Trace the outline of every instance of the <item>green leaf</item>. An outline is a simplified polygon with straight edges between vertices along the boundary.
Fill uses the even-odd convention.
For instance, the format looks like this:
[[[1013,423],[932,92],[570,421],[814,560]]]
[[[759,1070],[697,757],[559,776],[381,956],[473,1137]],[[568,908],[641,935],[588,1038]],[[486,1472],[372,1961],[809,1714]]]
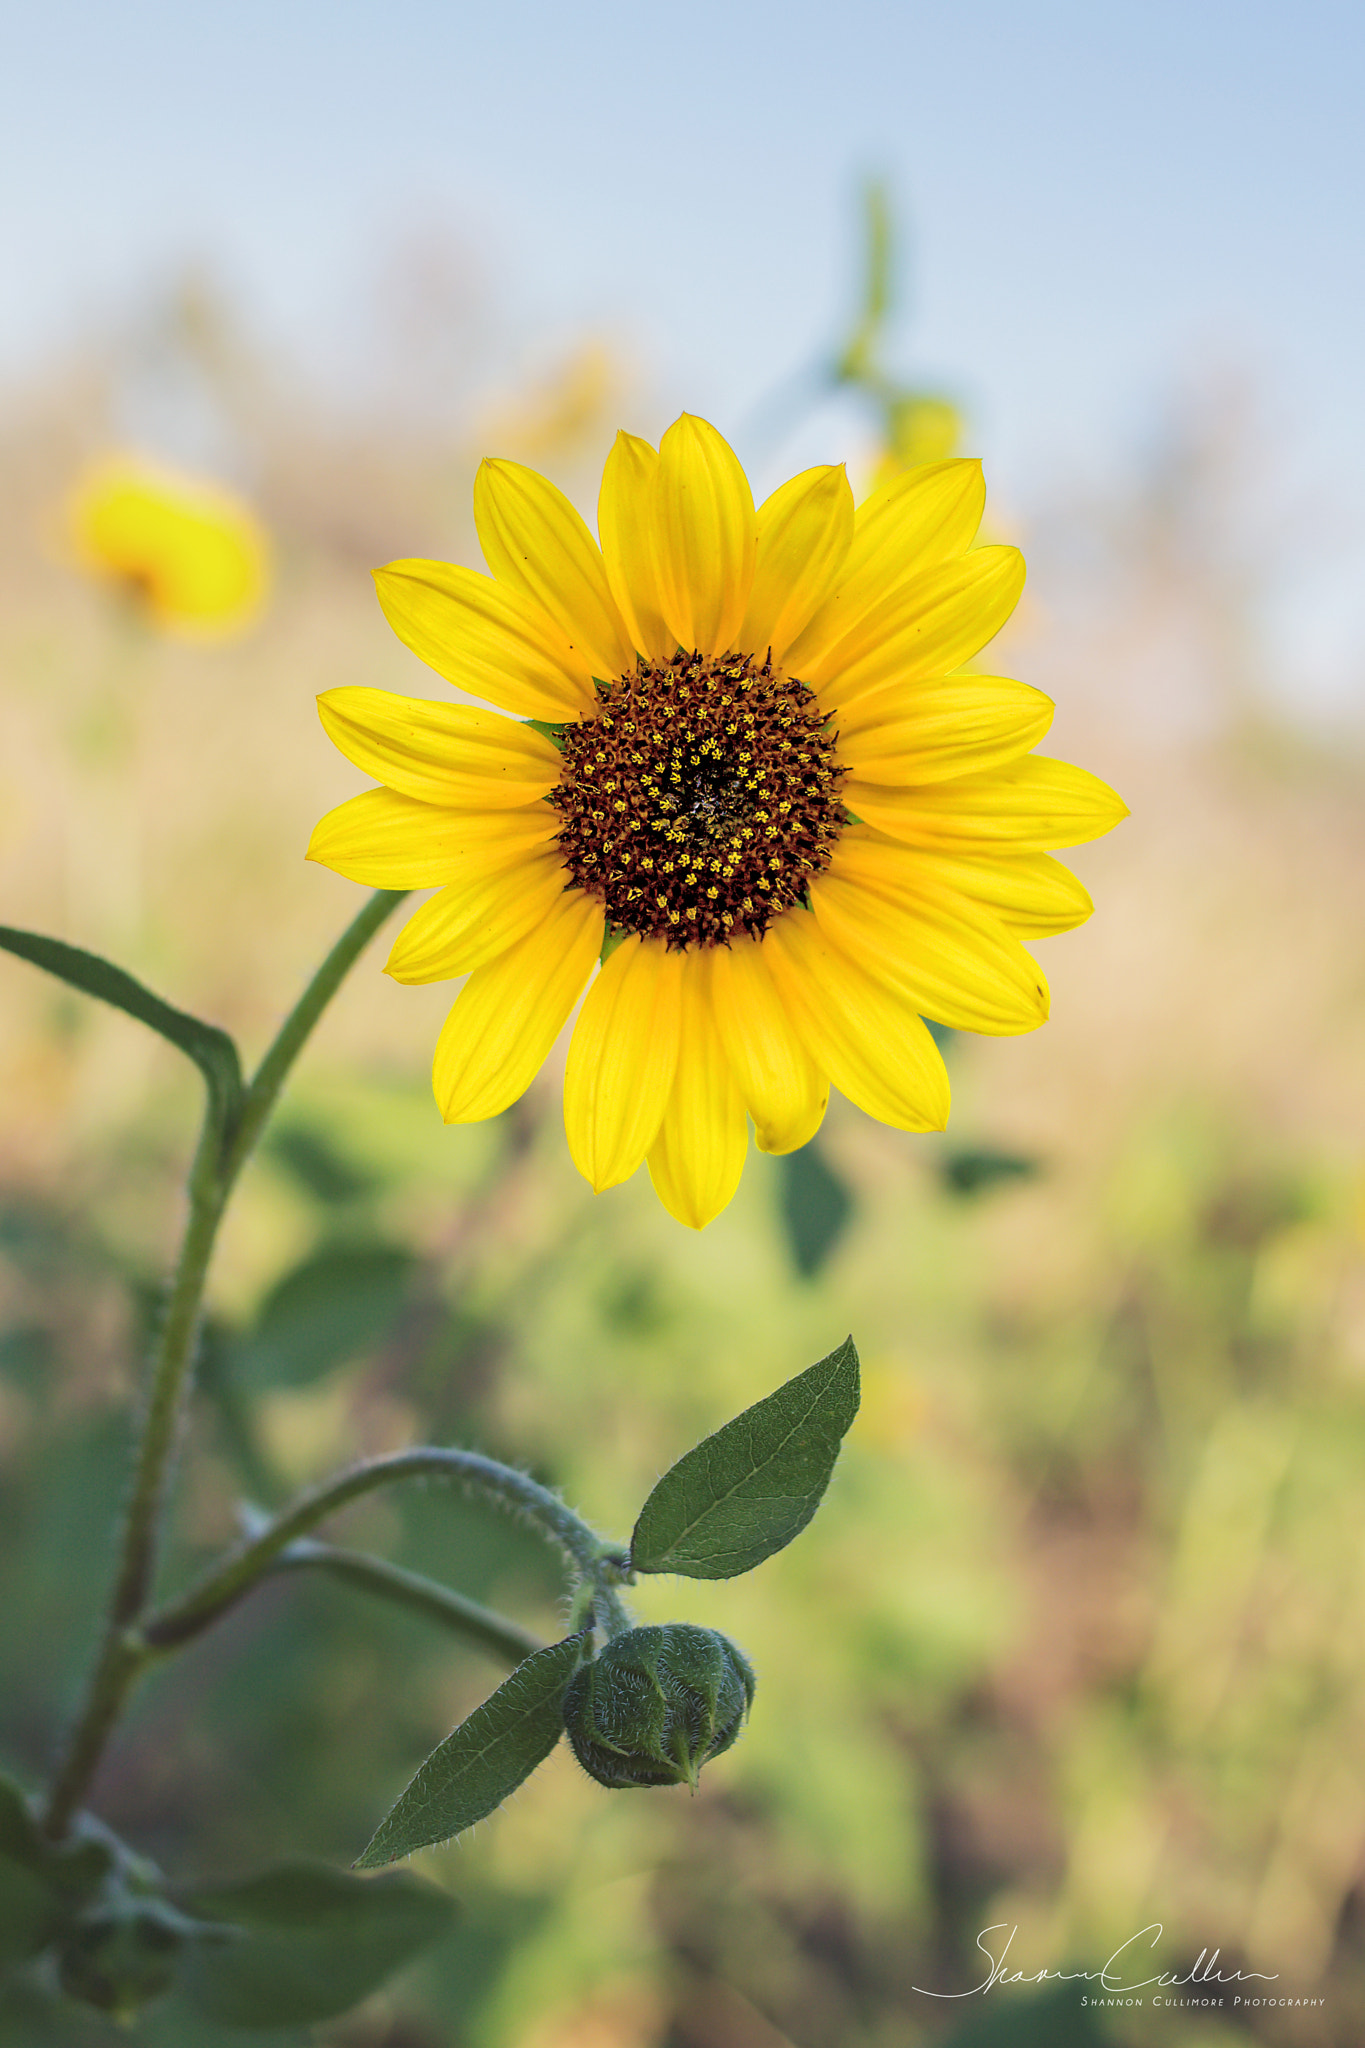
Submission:
[[[564,1731],[563,1698],[585,1652],[586,1637],[579,1633],[526,1658],[481,1706],[430,1754],[358,1860],[356,1869],[374,1868],[450,1838],[492,1813],[549,1754]]]
[[[297,1861],[239,1882],[196,1891],[182,1902],[193,1914],[242,1931],[237,1938],[219,1943],[196,1943],[188,1950],[179,1977],[180,1994],[207,2018],[241,2027],[276,2027],[326,2019],[348,2010],[411,1957],[441,1937],[450,1927],[454,1905],[443,1893],[404,1872],[366,1881],[326,1866]]]
[[[288,1172],[295,1182],[322,1204],[343,1206],[376,1192],[381,1178],[368,1168],[360,1166],[339,1148],[329,1132],[297,1120],[271,1127],[264,1144],[268,1155]]]
[[[11,1780],[0,1776],[0,1968],[36,1954],[51,1941],[62,1921],[61,1905],[46,1873],[47,1851],[21,1791]]]
[[[41,1867],[45,1860],[45,1844],[22,1791],[9,1777],[0,1775],[0,1854],[35,1868]]]
[[[860,1405],[858,1356],[851,1336],[831,1354],[738,1416],[686,1454],[657,1483],[642,1510],[631,1541],[631,1564],[637,1571],[719,1579],[741,1575],[789,1543],[810,1521],[828,1484],[841,1443]]]
[[[940,1179],[945,1190],[958,1197],[968,1199],[1010,1182],[1035,1178],[1042,1171],[1042,1163],[1037,1157],[983,1148],[960,1148],[950,1151],[939,1163]]]
[[[203,1073],[220,1130],[226,1131],[236,1117],[243,1093],[240,1060],[235,1044],[228,1033],[166,1003],[123,970],[98,955],[42,935],[0,925],[0,948],[39,966],[74,987],[121,1010],[158,1032],[190,1057]]]
[[[416,1260],[406,1251],[378,1244],[332,1244],[288,1272],[264,1300],[254,1326],[235,1351],[233,1373],[253,1386],[301,1387],[370,1348],[392,1327],[402,1307]]]
[[[795,1151],[779,1157],[780,1213],[793,1263],[802,1278],[813,1278],[827,1260],[845,1229],[852,1213],[853,1201],[846,1183],[829,1165],[820,1147],[813,1141]]]
[[[1080,2001],[1084,1986],[1064,1983],[1036,1996],[1015,1996],[1008,1993],[993,2010],[973,2014],[963,2027],[941,2042],[941,2048],[1110,2048],[1113,2037]]]

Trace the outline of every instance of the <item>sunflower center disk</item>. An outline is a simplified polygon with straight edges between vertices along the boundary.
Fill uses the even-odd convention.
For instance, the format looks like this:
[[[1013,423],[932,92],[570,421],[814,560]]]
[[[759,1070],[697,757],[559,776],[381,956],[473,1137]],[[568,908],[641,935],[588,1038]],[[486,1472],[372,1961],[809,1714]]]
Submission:
[[[558,839],[574,882],[603,903],[613,928],[665,940],[673,947],[722,944],[738,935],[761,936],[776,915],[803,899],[810,877],[824,870],[846,819],[838,794],[843,775],[815,693],[771,664],[736,654],[710,659],[682,654],[599,687],[598,716],[567,726],[563,740],[564,774],[549,799],[564,820]]]

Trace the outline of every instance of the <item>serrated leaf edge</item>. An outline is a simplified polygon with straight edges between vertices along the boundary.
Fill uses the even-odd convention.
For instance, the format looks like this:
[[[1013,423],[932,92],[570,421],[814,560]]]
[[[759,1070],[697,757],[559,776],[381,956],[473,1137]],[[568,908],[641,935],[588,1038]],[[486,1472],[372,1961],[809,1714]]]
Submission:
[[[830,1365],[829,1374],[813,1395],[810,1406],[775,1447],[765,1464],[770,1464],[807,1420],[812,1409],[836,1377],[851,1351],[854,1370],[854,1397],[852,1413],[837,1438],[829,1472],[811,1504],[810,1511],[782,1542],[765,1555],[773,1555],[791,1541],[809,1523],[829,1483],[842,1441],[856,1416],[860,1401],[860,1363],[851,1333],[834,1351],[793,1377],[708,1435],[679,1459],[658,1480],[640,1511],[632,1536],[630,1558],[632,1569],[648,1575],[689,1575],[676,1565],[663,1562],[652,1564],[643,1562],[636,1553],[635,1545],[640,1526],[659,1491],[681,1467],[704,1451],[716,1438],[733,1430],[749,1416],[780,1396],[789,1388],[822,1365]],[[715,1497],[706,1510],[684,1528],[670,1546],[666,1556],[673,1557],[679,1544],[709,1514],[735,1493],[744,1482],[739,1482],[725,1493]]]

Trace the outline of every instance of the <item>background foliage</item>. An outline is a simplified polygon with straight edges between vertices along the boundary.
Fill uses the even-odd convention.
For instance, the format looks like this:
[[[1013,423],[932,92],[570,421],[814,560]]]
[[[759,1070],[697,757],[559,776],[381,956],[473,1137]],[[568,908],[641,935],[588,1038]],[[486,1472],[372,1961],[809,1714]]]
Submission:
[[[1090,928],[1044,947],[1056,1020],[1033,1039],[951,1043],[956,1106],[948,1138],[904,1138],[836,1106],[815,1148],[751,1167],[732,1210],[699,1239],[675,1228],[641,1182],[594,1200],[567,1163],[553,1071],[493,1125],[443,1132],[427,1093],[428,1052],[449,991],[396,989],[369,956],[320,1032],[224,1241],[174,1574],[184,1584],[243,1494],[266,1505],[344,1457],[422,1438],[475,1444],[563,1488],[597,1526],[624,1530],[678,1451],[856,1329],[865,1403],[814,1533],[733,1585],[641,1584],[639,1614],[725,1628],[762,1673],[752,1726],[698,1794],[605,1795],[560,1751],[498,1820],[420,1866],[460,1902],[451,1936],[348,2019],[256,2039],[384,2048],[918,2048],[967,2022],[914,1988],[962,1991],[981,1978],[978,1929],[1007,1922],[1021,1968],[1091,1967],[1154,1918],[1170,1969],[1213,1949],[1323,2007],[1249,2018],[1080,2012],[1001,1990],[968,2005],[969,2041],[1354,2044],[1365,2032],[1365,1554],[1354,1528],[1365,1421],[1358,734],[1316,741],[1266,711],[1254,598],[1275,544],[1249,524],[1255,422],[1212,397],[1185,410],[1127,496],[1039,506],[1026,533],[1032,592],[998,659],[1059,698],[1055,748],[1115,781],[1135,813],[1120,835],[1075,857],[1100,906]],[[441,435],[326,413],[196,288],[10,403],[1,420],[0,656],[7,681],[0,856],[5,917],[106,951],[255,1050],[358,899],[300,857],[311,821],[355,785],[315,727],[312,693],[350,681],[441,694],[386,632],[364,570],[397,553],[476,559],[466,517],[473,460],[489,447],[545,467],[585,502],[616,418],[658,428],[611,358],[593,345],[495,420],[473,401]],[[0,1261],[0,1763],[36,1784],[85,1659],[104,1589],[134,1368],[174,1231],[197,1078],[148,1034],[3,961]],[[100,1811],[179,1880],[226,1882],[274,1855],[353,1861],[417,1762],[500,1674],[423,1624],[303,1571],[259,1595],[147,1686],[102,1780]],[[282,550],[275,606],[251,640],[211,650],[150,641],[73,581],[54,540],[61,480],[102,441],[149,351],[230,434]],[[555,1633],[555,1577],[537,1538],[436,1486],[358,1507],[345,1535]],[[111,2030],[10,2005],[7,2039],[95,2047]],[[134,2036],[154,2048],[185,2041],[185,2017],[163,2007]],[[889,443],[870,414],[867,478]]]

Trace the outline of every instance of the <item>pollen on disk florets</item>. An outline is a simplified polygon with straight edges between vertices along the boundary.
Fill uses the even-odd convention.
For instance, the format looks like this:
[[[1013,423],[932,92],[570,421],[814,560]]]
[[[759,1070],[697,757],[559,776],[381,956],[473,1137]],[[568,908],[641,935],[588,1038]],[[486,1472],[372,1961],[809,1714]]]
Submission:
[[[598,714],[564,728],[562,780],[548,798],[564,819],[558,841],[575,883],[603,903],[612,928],[667,940],[672,947],[722,944],[737,936],[761,936],[776,915],[804,898],[810,878],[824,870],[845,821],[833,738],[812,690],[765,660],[733,653],[712,659],[681,652],[670,661],[645,664],[600,689]]]

